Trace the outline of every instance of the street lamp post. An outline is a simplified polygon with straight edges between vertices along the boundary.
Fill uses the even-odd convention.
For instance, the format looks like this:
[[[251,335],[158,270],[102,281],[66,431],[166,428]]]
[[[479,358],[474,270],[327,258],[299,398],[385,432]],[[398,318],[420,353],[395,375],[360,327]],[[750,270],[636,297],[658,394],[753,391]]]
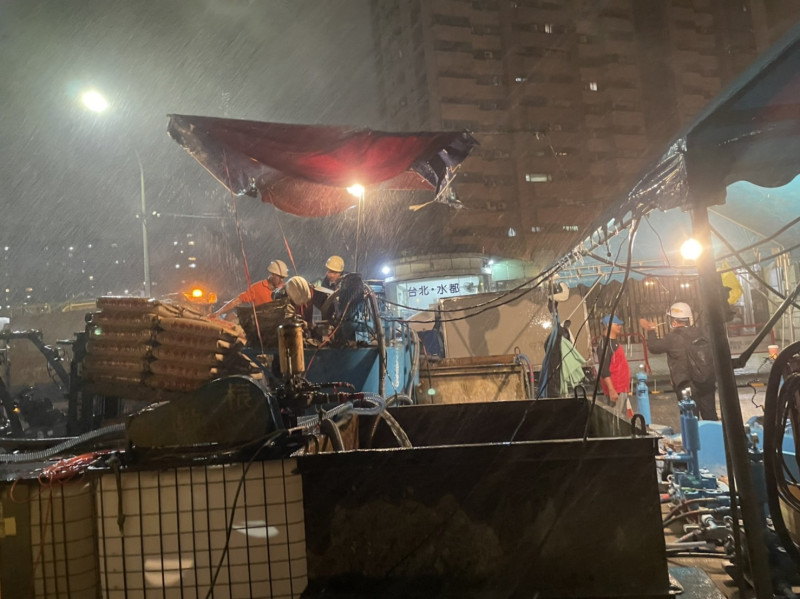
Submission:
[[[149,264],[149,249],[147,229],[147,215],[145,189],[144,172],[143,166],[138,152],[134,149],[140,172],[141,212],[139,216],[141,220],[142,234],[144,273],[145,297],[151,298],[151,284]]]
[[[136,156],[140,174],[141,213],[137,216],[141,219],[143,251],[145,297],[151,297],[151,284],[149,262],[149,250],[147,228],[147,217],[144,174],[144,168],[138,151],[134,148],[134,152]],[[100,113],[106,110],[109,104],[99,92],[91,90],[84,93],[81,98],[84,105],[90,110],[94,112]]]
[[[354,272],[358,272],[358,267],[359,247],[361,223],[363,206],[365,198],[365,187],[362,185],[357,183],[346,188],[350,194],[358,198],[356,234],[355,260]]]

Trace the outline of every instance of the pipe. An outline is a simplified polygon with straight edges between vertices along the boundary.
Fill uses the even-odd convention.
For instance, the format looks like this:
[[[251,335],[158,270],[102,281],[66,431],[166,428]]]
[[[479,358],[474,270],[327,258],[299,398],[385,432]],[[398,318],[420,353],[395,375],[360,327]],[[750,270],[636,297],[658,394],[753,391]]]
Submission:
[[[419,349],[420,341],[416,332],[406,323],[402,326],[409,331],[409,337],[412,341],[413,350],[411,360],[411,368],[408,379],[406,388],[404,391],[406,396],[411,397],[413,393],[414,385],[414,380],[419,369]]]
[[[404,448],[412,448],[413,446],[408,436],[397,421],[385,408],[385,402],[382,398],[372,393],[365,393],[364,396],[367,400],[382,404],[383,408],[376,414],[386,422],[396,439],[399,445]],[[371,442],[377,428],[377,424],[378,420],[376,418],[376,422],[371,432],[369,443],[371,447]]]
[[[386,347],[382,321],[380,317],[377,299],[373,290],[364,284],[364,289],[367,291],[370,307],[373,313],[373,318],[376,331],[376,338],[378,347],[379,361],[379,373],[378,392],[381,397],[385,397],[385,391],[387,367]]]
[[[335,452],[340,452],[345,450],[343,439],[338,425],[332,419],[325,418],[320,423],[320,432],[326,435],[330,440],[333,448]]]
[[[0,463],[20,463],[40,461],[47,459],[64,451],[88,441],[98,438],[111,435],[125,431],[126,427],[125,422],[114,425],[94,430],[79,436],[70,439],[48,449],[25,453],[13,454],[0,454]]]
[[[776,323],[783,315],[786,310],[794,304],[794,300],[800,293],[800,283],[788,297],[787,296],[784,300],[748,347],[736,358],[732,360],[732,364],[733,368],[743,368],[758,345],[766,336]]]
[[[767,599],[772,597],[772,586],[763,528],[759,511],[758,498],[753,483],[744,427],[725,324],[721,312],[722,301],[719,275],[716,270],[712,247],[707,207],[698,202],[690,211],[694,238],[706,249],[698,259],[699,293],[714,358],[721,407],[723,432],[739,490],[741,513],[746,533],[745,537],[752,571],[753,585],[757,599]]]

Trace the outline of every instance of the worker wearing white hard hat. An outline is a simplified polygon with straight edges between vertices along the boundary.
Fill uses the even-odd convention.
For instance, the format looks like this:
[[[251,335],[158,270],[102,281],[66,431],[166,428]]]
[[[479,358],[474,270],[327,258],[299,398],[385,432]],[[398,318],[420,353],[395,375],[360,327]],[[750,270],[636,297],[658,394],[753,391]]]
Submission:
[[[319,286],[332,290],[335,290],[339,283],[341,277],[344,271],[345,266],[343,258],[337,255],[331,255],[325,263],[326,275],[319,283]]]
[[[345,267],[343,258],[337,255],[332,255],[325,261],[326,274],[324,278],[315,282],[314,287],[315,291],[313,300],[315,306],[319,311],[322,320],[329,321],[334,317],[334,308],[332,304],[326,302],[327,298],[338,289]]]
[[[313,287],[303,276],[293,276],[286,282],[285,289],[285,293],[291,304],[293,314],[307,323],[309,333],[313,328],[313,306],[311,302],[313,297]]]
[[[671,379],[676,396],[679,401],[683,398],[682,393],[684,389],[690,389],[692,399],[697,406],[700,417],[705,420],[717,420],[714,366],[710,343],[701,330],[695,326],[694,317],[690,306],[684,302],[676,302],[671,305],[666,313],[671,330],[661,338],[656,337],[657,324],[643,318],[639,320],[640,325],[647,333],[647,349],[654,354],[666,354]]]
[[[248,303],[257,306],[265,304],[274,300],[284,286],[284,280],[288,275],[288,269],[286,263],[281,260],[275,260],[270,262],[267,269],[268,273],[268,278],[252,283],[249,288],[225,304],[212,315],[218,317],[232,310],[242,304]]]

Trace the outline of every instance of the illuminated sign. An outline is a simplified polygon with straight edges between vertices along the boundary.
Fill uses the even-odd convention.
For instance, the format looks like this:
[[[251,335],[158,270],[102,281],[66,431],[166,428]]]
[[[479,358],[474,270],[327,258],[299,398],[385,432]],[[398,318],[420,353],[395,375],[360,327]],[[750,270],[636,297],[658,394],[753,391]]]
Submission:
[[[435,304],[442,298],[455,297],[480,293],[485,291],[482,276],[456,276],[433,279],[427,279],[398,283],[396,289],[397,303],[412,309],[426,309]]]

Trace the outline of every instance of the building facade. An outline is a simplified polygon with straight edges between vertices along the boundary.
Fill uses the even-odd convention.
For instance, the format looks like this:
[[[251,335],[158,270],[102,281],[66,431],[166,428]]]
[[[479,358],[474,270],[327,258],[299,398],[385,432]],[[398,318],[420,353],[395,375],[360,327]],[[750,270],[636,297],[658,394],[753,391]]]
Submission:
[[[438,129],[471,131],[481,144],[460,171],[453,189],[465,208],[446,217],[443,231],[449,243],[466,250],[524,258],[543,266],[566,250],[607,205],[631,187],[642,170],[675,134],[800,16],[800,8],[767,0],[373,0],[371,6],[383,127],[392,130]]]

